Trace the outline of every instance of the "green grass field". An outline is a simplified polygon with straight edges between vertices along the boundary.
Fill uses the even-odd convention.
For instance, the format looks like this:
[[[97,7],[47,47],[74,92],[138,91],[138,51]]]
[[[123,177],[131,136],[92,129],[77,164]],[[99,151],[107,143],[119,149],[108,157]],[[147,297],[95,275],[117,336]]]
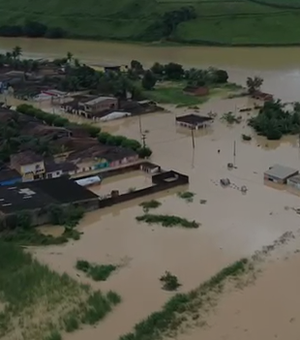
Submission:
[[[71,37],[85,37],[96,39],[138,40],[142,33],[154,23],[158,17],[166,12],[174,10],[184,6],[193,6],[197,13],[197,18],[191,21],[179,24],[172,37],[173,40],[186,43],[210,44],[215,43],[231,45],[295,44],[300,43],[300,27],[298,23],[300,18],[300,0],[178,0],[115,0],[113,4],[105,0],[87,0],[82,2],[70,0],[51,0],[47,1],[33,0],[0,0],[0,25],[9,24],[23,24],[25,19],[37,20],[46,24],[51,27],[57,26],[65,29]]]
[[[40,264],[32,256],[13,244],[0,242],[0,338],[9,339],[38,340],[61,340],[61,333],[74,331],[80,328],[85,324],[94,325],[105,317],[121,299],[119,295],[111,291],[106,294],[92,290],[90,286],[81,284],[74,280],[66,274],[61,275],[52,271],[45,265]]]

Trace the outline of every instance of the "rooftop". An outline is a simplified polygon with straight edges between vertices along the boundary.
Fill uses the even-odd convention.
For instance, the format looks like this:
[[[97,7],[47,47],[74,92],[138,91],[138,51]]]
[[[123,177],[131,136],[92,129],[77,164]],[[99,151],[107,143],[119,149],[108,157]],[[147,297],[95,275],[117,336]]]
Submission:
[[[195,115],[196,114],[187,114],[189,115],[179,116],[181,117],[176,117],[176,121],[179,122],[183,122],[188,124],[195,125],[202,124],[202,123],[207,121],[211,121],[212,119],[211,117]]]
[[[78,169],[78,167],[74,164],[70,162],[54,163],[56,162],[52,161],[48,160],[49,161],[45,161],[45,169],[47,173],[50,172],[61,171],[66,172],[70,171],[74,171]],[[0,173],[1,175],[1,171]]]
[[[7,214],[23,210],[41,209],[51,204],[63,204],[98,199],[98,196],[86,189],[82,187],[75,182],[64,177],[59,177],[59,178],[23,183],[18,183],[13,186],[0,187],[0,212]]]
[[[43,161],[43,157],[30,150],[28,150],[15,154],[11,155],[11,163],[13,160],[13,162],[18,164],[22,166],[23,165],[25,165],[39,162]]]
[[[115,100],[115,97],[107,96],[106,97],[102,96],[100,97],[98,97],[93,99],[89,101],[86,101],[85,104],[88,105],[95,105],[101,102],[108,100]]]
[[[22,177],[19,172],[13,169],[5,168],[7,169],[1,169],[0,172],[0,180],[1,182],[11,180]]]
[[[265,175],[272,177],[274,177],[280,179],[285,179],[294,175],[298,174],[298,170],[288,167],[280,165],[281,164],[276,164],[271,167],[265,173]]]
[[[288,181],[293,183],[298,184],[300,183],[300,175],[296,175],[288,179]]]

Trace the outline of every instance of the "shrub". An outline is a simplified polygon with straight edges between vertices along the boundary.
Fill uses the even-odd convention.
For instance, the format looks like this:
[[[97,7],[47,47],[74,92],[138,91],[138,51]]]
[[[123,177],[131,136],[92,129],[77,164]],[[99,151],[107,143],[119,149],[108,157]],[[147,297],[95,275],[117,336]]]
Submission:
[[[109,291],[107,294],[107,299],[114,305],[116,305],[120,303],[121,301],[121,296],[117,294],[117,293],[113,291]]]
[[[163,289],[170,291],[173,291],[177,289],[180,285],[179,281],[178,283],[178,279],[174,274],[173,276],[170,272],[166,271],[164,275],[160,278],[160,281],[163,282]]]
[[[142,148],[137,149],[137,154],[138,152],[139,157],[143,159],[148,158],[152,155],[152,150],[150,148],[146,147],[142,147]]]
[[[181,226],[185,228],[197,228],[201,225],[195,221],[188,221],[187,219],[172,215],[162,215],[144,214],[146,215],[138,216],[137,215],[136,220],[145,222],[149,224],[160,224],[164,227],[168,227]]]
[[[179,197],[187,201],[188,202],[192,202],[195,195],[195,193],[187,191],[183,192],[179,192],[177,193],[178,197]]]
[[[249,141],[253,138],[249,135],[242,134],[242,139],[245,141]]]
[[[147,201],[140,203],[140,206],[143,208],[144,212],[148,212],[150,209],[154,209],[159,207],[161,204],[160,202],[155,200],[150,200],[152,201]]]
[[[77,269],[84,272],[87,276],[92,278],[95,281],[106,281],[110,274],[117,269],[117,266],[111,264],[105,265],[98,265],[92,264],[87,261],[83,260],[78,260],[76,264],[76,269]]]

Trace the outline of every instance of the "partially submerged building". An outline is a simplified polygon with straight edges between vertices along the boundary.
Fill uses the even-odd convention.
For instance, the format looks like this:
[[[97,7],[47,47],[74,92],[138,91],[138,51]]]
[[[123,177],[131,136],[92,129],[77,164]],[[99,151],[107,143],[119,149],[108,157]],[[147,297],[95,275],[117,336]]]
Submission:
[[[286,184],[288,179],[296,175],[298,175],[299,171],[295,169],[281,165],[277,164],[275,164],[267,170],[264,174],[264,180],[269,181],[280,184]]]
[[[195,129],[204,128],[210,126],[213,121],[213,118],[205,116],[202,116],[194,114],[187,114],[189,115],[179,116],[181,117],[176,117],[176,124],[182,126],[182,127],[186,127],[190,129]]]
[[[287,185],[296,189],[300,190],[300,176],[298,173],[298,175],[291,177],[287,180]]]
[[[0,217],[4,222],[4,226],[8,225],[10,219],[17,214],[24,211],[29,212],[32,218],[33,225],[39,225],[51,222],[50,221],[49,212],[48,208],[52,205],[58,205],[64,207],[71,205],[84,208],[87,211],[91,211],[99,208],[99,197],[95,194],[81,186],[75,182],[64,177],[57,178],[39,181],[35,181],[27,183],[17,183],[12,186],[6,186],[0,187]]]

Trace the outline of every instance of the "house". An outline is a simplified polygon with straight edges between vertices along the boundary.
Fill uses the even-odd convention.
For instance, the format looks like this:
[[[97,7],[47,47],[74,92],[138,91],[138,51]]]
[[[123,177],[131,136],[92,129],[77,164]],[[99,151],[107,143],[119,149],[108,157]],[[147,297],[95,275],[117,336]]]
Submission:
[[[124,65],[108,64],[93,64],[95,65],[90,65],[88,66],[92,68],[96,71],[105,73],[108,72],[128,72],[128,65]]]
[[[205,86],[187,86],[182,90],[185,92],[189,94],[191,94],[197,96],[207,96],[209,93],[209,88]]]
[[[81,115],[89,119],[94,119],[98,117],[101,117],[103,113],[109,112],[118,109],[118,99],[114,97],[106,96],[76,96],[72,101],[61,104],[61,109],[66,112],[74,114]]]
[[[300,175],[296,175],[296,176],[291,177],[287,179],[287,185],[296,189],[300,190]]]
[[[264,180],[269,181],[280,184],[286,184],[288,179],[296,175],[298,175],[299,171],[295,169],[277,164],[275,164],[267,170],[264,174]]]
[[[268,93],[264,93],[260,91],[256,91],[252,94],[252,98],[266,102],[272,101],[274,100],[274,96],[273,95]]]
[[[15,183],[22,182],[22,177],[20,173],[13,169],[5,168],[0,170],[0,186],[14,185]]]
[[[70,175],[70,176],[75,174],[78,168],[74,163],[68,162],[55,163],[54,161],[50,160],[46,161],[45,162],[45,178],[55,178],[59,177],[63,175]]]
[[[109,167],[115,167],[134,162],[138,160],[139,158],[138,154],[135,152],[133,150],[121,147],[116,147],[111,149],[110,149],[105,152],[102,153],[102,157],[109,163]]]
[[[176,124],[181,126],[186,127],[190,129],[195,129],[204,128],[210,125],[213,121],[213,120],[211,117],[203,116],[192,114],[187,114],[189,115],[179,116],[181,117],[176,117]]]
[[[0,186],[0,219],[4,220],[4,226],[10,227],[9,223],[17,213],[24,211],[29,212],[31,216],[33,226],[40,225],[50,222],[49,209],[50,205],[57,205],[62,207],[66,207],[72,205],[84,208],[87,211],[91,211],[99,208],[99,197],[95,194],[83,187],[77,184],[76,182],[65,177],[56,178],[24,183],[17,183],[12,186]]]
[[[33,152],[33,151],[28,150],[10,156],[10,168],[17,170],[21,174],[23,182],[31,181],[39,179],[43,179],[45,175],[45,166],[44,162],[43,157]]]

